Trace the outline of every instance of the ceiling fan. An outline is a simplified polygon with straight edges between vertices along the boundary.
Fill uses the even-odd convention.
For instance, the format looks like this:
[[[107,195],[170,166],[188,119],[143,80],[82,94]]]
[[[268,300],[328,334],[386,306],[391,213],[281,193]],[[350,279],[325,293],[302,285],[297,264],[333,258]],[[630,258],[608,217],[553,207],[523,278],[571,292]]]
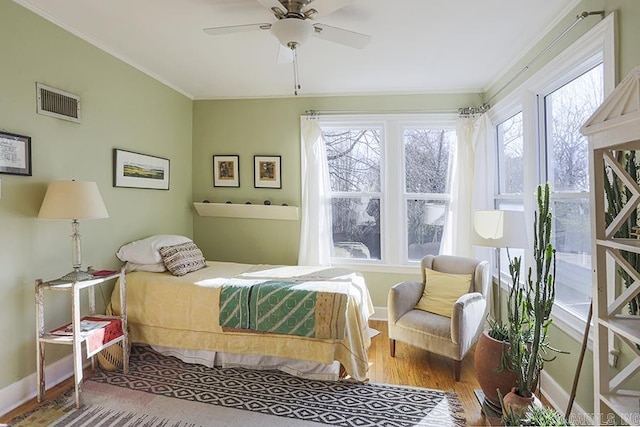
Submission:
[[[298,80],[297,59],[296,49],[313,35],[323,39],[350,47],[362,49],[370,42],[371,37],[368,35],[311,21],[319,17],[325,16],[345,6],[355,0],[256,0],[265,7],[278,19],[272,23],[261,23],[216,27],[202,29],[207,35],[218,35],[259,30],[269,30],[279,40],[280,44],[291,52],[294,65],[294,91],[296,95],[300,85]]]

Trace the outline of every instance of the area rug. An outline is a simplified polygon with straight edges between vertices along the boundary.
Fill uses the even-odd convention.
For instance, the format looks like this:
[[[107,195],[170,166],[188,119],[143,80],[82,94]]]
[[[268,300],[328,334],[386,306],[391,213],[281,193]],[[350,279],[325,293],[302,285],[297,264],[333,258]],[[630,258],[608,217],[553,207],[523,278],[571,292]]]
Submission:
[[[221,426],[286,426],[307,427],[323,425],[356,427],[369,426],[439,426],[465,426],[463,410],[455,393],[428,389],[346,381],[333,382],[303,379],[278,371],[263,371],[238,368],[211,368],[201,365],[185,363],[175,358],[161,355],[145,346],[134,346],[131,353],[129,374],[97,370],[84,384],[84,407],[75,410],[73,393],[68,393],[13,421],[8,425],[18,427],[35,425],[66,426],[168,426],[176,427]]]

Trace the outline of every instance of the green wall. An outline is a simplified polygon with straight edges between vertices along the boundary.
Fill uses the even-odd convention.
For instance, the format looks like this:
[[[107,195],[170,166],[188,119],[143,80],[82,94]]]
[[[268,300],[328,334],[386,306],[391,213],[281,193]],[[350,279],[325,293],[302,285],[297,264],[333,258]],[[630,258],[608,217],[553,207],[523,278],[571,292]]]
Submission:
[[[35,329],[34,282],[35,278],[52,279],[71,270],[70,221],[40,220],[36,218],[48,183],[54,180],[77,180],[96,181],[110,215],[108,219],[81,222],[83,264],[104,268],[115,268],[120,265],[114,255],[120,244],[156,233],[192,234],[191,194],[192,156],[192,101],[180,94],[54,25],[9,0],[0,0],[0,130],[32,137],[33,177],[1,174],[0,223],[0,338],[0,390],[35,372]],[[170,158],[171,179],[169,191],[112,188],[112,149],[117,148]],[[36,114],[36,81],[76,94],[81,97],[82,123],[78,124]],[[69,294],[49,292],[45,299],[48,328],[68,321],[70,314]],[[48,364],[69,353],[69,347],[48,345],[46,360]],[[111,286],[104,286],[104,294],[108,298]],[[97,291],[97,303],[103,307],[101,295]]]

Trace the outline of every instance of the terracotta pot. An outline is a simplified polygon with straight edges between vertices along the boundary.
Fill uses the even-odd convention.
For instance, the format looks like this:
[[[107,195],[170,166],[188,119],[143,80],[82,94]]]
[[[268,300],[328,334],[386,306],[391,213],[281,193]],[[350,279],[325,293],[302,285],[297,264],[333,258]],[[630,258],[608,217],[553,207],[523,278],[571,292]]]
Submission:
[[[474,360],[474,366],[478,382],[485,396],[485,399],[492,409],[499,410],[501,406],[497,391],[498,389],[504,397],[513,387],[517,386],[517,374],[506,369],[498,372],[501,365],[503,350],[509,349],[509,344],[505,342],[496,340],[492,338],[488,335],[488,331],[484,331],[476,344]]]
[[[523,397],[517,394],[517,388],[513,387],[510,392],[503,396],[503,401],[504,405],[502,409],[504,415],[506,415],[507,411],[511,411],[516,414],[521,418],[524,417],[529,407],[533,405],[538,406],[542,406],[540,401],[534,394],[529,398]]]

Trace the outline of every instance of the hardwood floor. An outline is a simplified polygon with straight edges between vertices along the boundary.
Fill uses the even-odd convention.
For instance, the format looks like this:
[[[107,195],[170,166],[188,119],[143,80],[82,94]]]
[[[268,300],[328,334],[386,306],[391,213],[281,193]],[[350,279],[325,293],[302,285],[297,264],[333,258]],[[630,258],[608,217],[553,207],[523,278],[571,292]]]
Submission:
[[[380,334],[373,338],[369,354],[370,358],[370,381],[374,382],[430,388],[444,390],[454,390],[458,395],[464,408],[467,421],[467,425],[474,426],[489,425],[488,421],[481,412],[481,408],[473,391],[480,388],[477,382],[473,367],[473,352],[467,355],[462,364],[460,382],[455,382],[453,361],[398,342],[396,346],[396,357],[392,358],[389,353],[389,346],[387,328],[387,323],[383,321],[371,321],[370,326],[380,331]],[[37,406],[35,398],[10,413],[0,417],[0,423],[5,423],[12,418]],[[47,391],[47,399],[52,398],[73,386],[72,378]]]
[[[429,353],[400,342],[396,342],[396,350],[395,357],[390,357],[387,322],[382,321],[370,321],[370,326],[380,331],[379,335],[373,338],[371,348],[369,352],[370,372],[370,381],[374,382],[430,388],[444,390],[454,390],[458,395],[464,408],[468,426],[480,426],[489,425],[488,421],[481,411],[481,407],[474,393],[474,389],[480,389],[473,369],[473,350],[463,359],[460,381],[456,382],[454,378],[454,362],[444,357]]]

